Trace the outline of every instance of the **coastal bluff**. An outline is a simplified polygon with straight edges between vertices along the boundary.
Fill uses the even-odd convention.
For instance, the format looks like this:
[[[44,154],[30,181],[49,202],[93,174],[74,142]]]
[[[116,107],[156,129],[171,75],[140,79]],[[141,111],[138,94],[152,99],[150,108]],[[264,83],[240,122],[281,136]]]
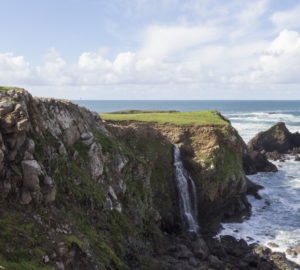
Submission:
[[[122,119],[113,120],[90,111],[69,101],[34,97],[23,89],[11,87],[0,88],[0,266],[4,269],[28,270],[37,269],[172,269],[292,269],[293,264],[287,261],[283,255],[272,254],[270,250],[248,245],[244,240],[237,240],[228,236],[216,239],[211,236],[219,230],[221,221],[240,220],[251,213],[251,207],[246,198],[247,188],[243,157],[249,153],[246,145],[227,119],[216,111],[192,113],[188,116],[179,112],[170,112],[159,117],[159,122],[150,118],[156,115],[147,114],[149,121]],[[200,232],[191,234],[184,231],[183,227],[177,188],[174,181],[174,144],[180,149],[183,164],[195,183],[198,201]]]

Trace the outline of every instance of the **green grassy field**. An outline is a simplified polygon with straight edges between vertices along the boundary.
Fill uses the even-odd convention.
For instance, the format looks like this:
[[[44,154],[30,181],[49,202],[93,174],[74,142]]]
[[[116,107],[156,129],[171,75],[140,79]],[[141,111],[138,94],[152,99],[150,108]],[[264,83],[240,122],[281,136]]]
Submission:
[[[156,113],[144,113],[146,112],[138,113],[125,113],[127,114],[121,113],[110,113],[100,114],[101,118],[105,120],[118,121],[134,121],[151,122],[155,122],[163,124],[169,123],[173,124],[182,125],[194,124],[201,125],[211,124],[218,125],[225,125],[229,123],[221,117],[217,111],[195,111],[193,112],[186,112]]]
[[[21,88],[10,86],[0,86],[0,91],[7,91],[11,89],[18,90],[23,90]]]

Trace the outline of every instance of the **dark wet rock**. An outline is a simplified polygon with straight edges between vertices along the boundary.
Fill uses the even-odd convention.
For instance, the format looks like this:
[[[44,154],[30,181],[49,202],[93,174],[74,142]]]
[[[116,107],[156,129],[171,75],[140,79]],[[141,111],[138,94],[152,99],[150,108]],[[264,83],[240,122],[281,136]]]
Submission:
[[[258,133],[254,138],[249,141],[248,146],[249,151],[256,151],[262,153],[266,153],[267,159],[275,160],[283,162],[286,158],[282,154],[291,154],[295,155],[299,154],[300,140],[300,135],[298,132],[294,133],[291,133],[283,122],[279,122],[266,131]]]
[[[296,155],[294,160],[296,161],[300,161],[300,155],[296,154],[298,155]]]
[[[247,194],[254,196],[256,199],[260,199],[262,198],[258,193],[258,191],[264,188],[263,186],[256,184],[247,178]]]
[[[198,237],[192,244],[192,251],[196,257],[202,260],[205,260],[209,255],[209,251],[208,247],[206,243],[202,238]]]
[[[259,172],[277,172],[278,170],[276,166],[268,160],[265,153],[263,153],[256,151],[250,151],[245,155],[243,157],[243,166],[246,174],[250,175]]]
[[[277,248],[280,246],[276,244],[277,243],[269,242],[268,245],[269,246],[272,248]]]
[[[267,152],[266,155],[267,159],[274,160],[274,161],[278,161],[284,159],[284,156],[277,151],[272,151],[274,152]]]
[[[276,269],[272,263],[263,261],[264,262],[259,263],[257,267],[257,269],[262,270],[272,270]]]
[[[287,128],[286,127],[285,123],[281,122],[279,122],[266,131],[262,132],[261,132],[254,137],[254,138],[250,140],[248,144],[248,148],[253,151],[257,151],[259,152],[263,151],[268,152],[278,151],[280,153],[285,153],[289,150],[293,148],[292,138],[291,134]]]
[[[292,248],[288,248],[286,251],[286,255],[287,254],[293,257],[297,257],[298,253]]]
[[[300,254],[300,245],[296,245],[293,249],[297,254]]]
[[[300,154],[300,147],[294,147],[289,153],[289,154],[296,155]]]

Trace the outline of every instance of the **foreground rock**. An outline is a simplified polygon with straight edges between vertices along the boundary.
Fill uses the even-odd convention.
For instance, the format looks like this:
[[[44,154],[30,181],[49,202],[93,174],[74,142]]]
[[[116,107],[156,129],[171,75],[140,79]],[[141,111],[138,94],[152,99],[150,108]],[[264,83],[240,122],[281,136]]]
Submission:
[[[289,153],[293,154],[297,154],[300,146],[300,135],[298,132],[294,133],[291,133],[283,122],[279,122],[266,131],[262,132],[256,135],[248,144],[248,148],[252,151],[256,151],[262,153],[267,153],[267,158],[274,160],[284,160],[283,154],[287,154]]]

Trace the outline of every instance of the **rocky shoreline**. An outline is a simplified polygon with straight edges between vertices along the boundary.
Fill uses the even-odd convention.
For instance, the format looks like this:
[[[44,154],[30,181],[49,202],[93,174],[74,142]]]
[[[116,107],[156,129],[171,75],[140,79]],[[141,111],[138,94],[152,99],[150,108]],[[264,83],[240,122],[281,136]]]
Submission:
[[[222,124],[197,125],[193,124],[182,125],[136,122],[102,121],[99,115],[68,101],[61,100],[34,98],[23,89],[9,89],[0,92],[0,263],[1,269],[57,269],[61,270],[110,269],[176,269],[180,270],[207,269],[294,269],[296,265],[286,259],[285,255],[257,245],[249,245],[243,240],[237,240],[230,236],[223,236],[219,239],[214,237],[221,228],[221,221],[242,221],[251,214],[251,206],[246,198],[250,194],[260,200],[259,191],[262,187],[250,181],[245,175],[278,170],[268,159],[271,150],[260,143],[260,136],[247,146],[227,119],[219,114],[211,113],[211,117],[217,117]],[[183,163],[195,183],[198,200],[197,208],[201,230],[199,234],[184,232],[178,197],[178,191],[174,181],[174,161],[173,154],[174,144],[180,149]],[[296,151],[296,145],[286,144],[280,135],[280,145],[288,145],[288,151]],[[298,142],[298,135],[287,135],[294,142]],[[295,255],[299,252],[297,247],[289,251]],[[265,149],[256,146],[263,145]]]

